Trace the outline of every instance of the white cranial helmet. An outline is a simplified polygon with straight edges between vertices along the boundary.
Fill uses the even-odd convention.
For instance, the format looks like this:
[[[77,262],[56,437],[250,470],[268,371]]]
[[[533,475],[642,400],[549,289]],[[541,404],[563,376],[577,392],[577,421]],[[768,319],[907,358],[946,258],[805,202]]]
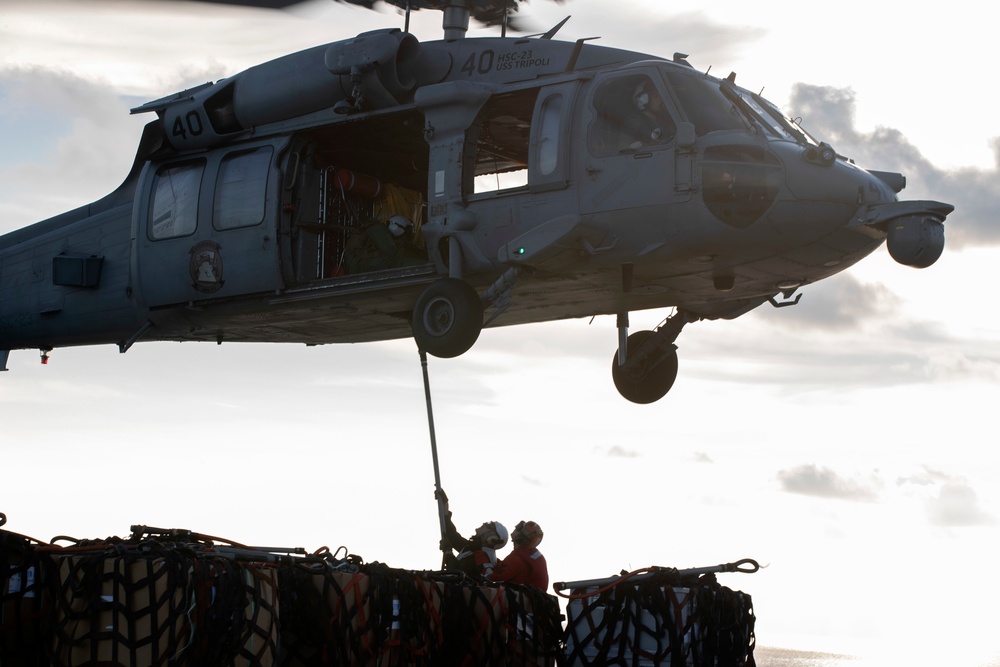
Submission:
[[[505,546],[508,540],[508,530],[499,522],[495,521],[485,522],[485,523],[476,530],[476,536],[480,538],[480,543],[489,548],[495,549],[499,549]]]
[[[390,218],[387,227],[394,237],[398,237],[413,229],[413,222],[403,215],[395,215]]]

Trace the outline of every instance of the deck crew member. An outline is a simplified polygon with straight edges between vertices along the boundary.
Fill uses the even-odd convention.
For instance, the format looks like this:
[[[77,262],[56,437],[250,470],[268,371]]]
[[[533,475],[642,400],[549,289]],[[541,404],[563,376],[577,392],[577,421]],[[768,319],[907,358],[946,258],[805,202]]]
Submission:
[[[539,525],[533,521],[520,521],[510,536],[515,547],[512,552],[496,565],[490,578],[494,581],[527,584],[544,591],[548,588],[548,573],[545,558],[537,548],[543,537],[543,532]]]

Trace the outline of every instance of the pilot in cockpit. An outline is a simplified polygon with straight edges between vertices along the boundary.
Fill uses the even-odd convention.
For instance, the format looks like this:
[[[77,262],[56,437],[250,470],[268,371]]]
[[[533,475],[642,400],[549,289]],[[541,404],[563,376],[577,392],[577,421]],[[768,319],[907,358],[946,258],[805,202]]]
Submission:
[[[639,84],[634,90],[632,100],[636,112],[630,117],[625,126],[625,138],[627,147],[633,150],[648,146],[666,143],[672,140],[676,133],[676,127],[672,119],[666,110],[662,98],[653,86],[651,82],[647,80]]]

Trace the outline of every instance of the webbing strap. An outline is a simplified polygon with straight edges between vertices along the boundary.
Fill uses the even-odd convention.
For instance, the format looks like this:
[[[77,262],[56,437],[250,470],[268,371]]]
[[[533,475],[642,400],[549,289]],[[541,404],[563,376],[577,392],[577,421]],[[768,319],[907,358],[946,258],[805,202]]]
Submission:
[[[277,602],[277,579],[275,570],[267,565],[257,564],[243,565],[243,580],[246,587],[246,601],[243,631],[237,659],[233,663],[234,667],[270,667],[278,655]]]

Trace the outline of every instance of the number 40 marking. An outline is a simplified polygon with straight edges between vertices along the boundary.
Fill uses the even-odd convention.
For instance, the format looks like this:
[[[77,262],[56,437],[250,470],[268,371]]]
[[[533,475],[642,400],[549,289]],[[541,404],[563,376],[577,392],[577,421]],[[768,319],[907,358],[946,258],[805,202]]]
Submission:
[[[172,132],[173,136],[186,140],[189,134],[192,137],[196,137],[202,134],[204,130],[200,115],[197,111],[191,111],[183,117],[178,116],[173,125]]]

